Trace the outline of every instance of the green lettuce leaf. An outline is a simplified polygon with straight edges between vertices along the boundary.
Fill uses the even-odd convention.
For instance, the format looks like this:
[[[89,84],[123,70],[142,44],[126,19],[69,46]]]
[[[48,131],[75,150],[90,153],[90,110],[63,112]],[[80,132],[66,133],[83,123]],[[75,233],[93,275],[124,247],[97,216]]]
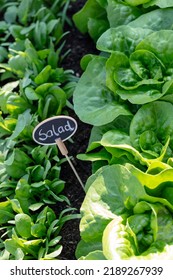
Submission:
[[[86,70],[83,74],[78,83],[74,92],[74,98],[73,96],[74,103],[74,107],[75,111],[79,117],[83,122],[89,123],[96,126],[103,125],[112,121],[120,115],[131,115],[131,113],[125,105],[118,103],[112,92],[106,87],[105,83],[106,79],[105,66],[106,58],[99,56],[91,60],[88,65]]]
[[[81,10],[74,14],[73,19],[74,22],[77,28],[83,33],[89,32],[90,36],[95,40],[97,40],[100,35],[109,27],[109,24],[106,18],[106,12],[104,8],[103,7],[106,3],[106,1],[102,1],[92,0],[88,0],[82,8]]]
[[[173,205],[163,198],[147,194],[143,185],[138,180],[126,167],[119,165],[113,165],[111,166],[105,166],[100,169],[88,179],[86,186],[86,195],[81,208],[81,214],[82,216],[80,224],[81,240],[77,247],[76,254],[80,259],[104,259],[103,256],[108,260],[117,259],[115,260],[128,259],[139,259],[144,256],[145,259],[154,259],[163,256],[167,259],[172,259],[172,249],[173,239],[172,235],[173,225],[173,219],[172,215],[173,209]],[[166,256],[167,250],[170,254]]]
[[[159,30],[161,31],[157,31],[149,35],[140,42],[136,48],[136,50],[141,50],[141,49],[150,51],[154,54],[155,54],[158,59],[166,66],[166,68],[172,67],[173,51],[172,47],[173,37],[173,31],[171,30]]]
[[[126,3],[132,6],[136,6],[147,3],[148,2],[150,2],[150,0],[125,0]]]
[[[123,52],[127,55],[129,55],[134,51],[136,47],[139,43],[141,41],[148,35],[153,32],[150,28],[146,29],[140,28],[134,28],[127,25],[123,25],[118,27],[109,29],[101,35],[97,42],[97,49],[98,49],[105,52],[111,52],[111,53],[115,51]]]
[[[150,1],[145,4],[144,3],[144,7],[147,7],[145,8],[156,5],[157,6],[161,8],[173,7],[173,2],[170,0],[152,0]]]
[[[173,53],[172,49],[173,35],[173,30],[161,30],[154,32],[150,29],[136,28],[132,28],[129,26],[120,26],[120,27],[109,29],[100,37],[97,43],[97,48],[102,51],[112,53],[106,62],[106,86],[116,95],[118,94],[122,100],[127,100],[134,104],[143,104],[163,98],[168,98],[172,102],[171,96],[173,88],[173,80],[172,61]]]
[[[126,3],[118,1],[119,0],[107,0],[107,5],[106,9],[108,21],[109,21],[110,27],[116,27],[121,25],[125,25],[139,17],[142,13],[142,11],[137,7],[131,6],[126,4]]]
[[[132,21],[128,24],[130,27],[137,28],[148,28],[153,30],[154,31],[170,29],[170,30],[172,29],[173,19],[172,15],[173,9],[171,8],[166,8],[164,9],[157,9],[144,14],[143,14],[136,19]]]
[[[168,148],[165,156],[165,160],[171,157],[173,148],[173,129],[172,118],[173,106],[171,103],[162,101],[156,101],[142,106],[134,116],[131,123],[130,128],[130,137],[132,145],[139,151],[142,151],[150,155],[155,155],[153,154],[159,155],[167,141],[170,139]]]

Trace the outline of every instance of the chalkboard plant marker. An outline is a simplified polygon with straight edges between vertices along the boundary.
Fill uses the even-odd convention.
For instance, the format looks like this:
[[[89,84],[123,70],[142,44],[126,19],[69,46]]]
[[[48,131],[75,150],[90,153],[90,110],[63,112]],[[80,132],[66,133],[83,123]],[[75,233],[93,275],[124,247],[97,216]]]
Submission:
[[[68,139],[76,132],[77,128],[77,123],[72,117],[66,116],[57,116],[49,118],[48,118],[38,124],[35,128],[33,132],[33,138],[36,143],[43,145],[51,145],[55,144],[56,139],[61,138],[62,141],[66,141]]]
[[[77,123],[72,117],[66,116],[56,116],[44,120],[36,126],[33,132],[33,138],[36,143],[43,145],[52,145],[56,144],[58,147],[62,155],[66,157],[67,160],[75,175],[84,190],[84,186],[77,172],[70,159],[68,155],[68,151],[64,143],[64,141],[71,137],[76,131],[77,129]]]

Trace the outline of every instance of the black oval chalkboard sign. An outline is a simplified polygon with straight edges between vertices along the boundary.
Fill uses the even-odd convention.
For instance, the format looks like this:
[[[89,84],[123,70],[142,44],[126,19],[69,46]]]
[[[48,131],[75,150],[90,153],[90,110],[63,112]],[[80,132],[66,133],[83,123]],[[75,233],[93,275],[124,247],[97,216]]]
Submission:
[[[72,117],[66,116],[55,116],[57,117],[52,117],[45,120],[38,124],[35,128],[33,132],[33,138],[36,143],[43,145],[51,145],[56,144],[55,140],[59,138],[63,141],[67,140],[69,138],[76,132],[77,128],[77,123]]]

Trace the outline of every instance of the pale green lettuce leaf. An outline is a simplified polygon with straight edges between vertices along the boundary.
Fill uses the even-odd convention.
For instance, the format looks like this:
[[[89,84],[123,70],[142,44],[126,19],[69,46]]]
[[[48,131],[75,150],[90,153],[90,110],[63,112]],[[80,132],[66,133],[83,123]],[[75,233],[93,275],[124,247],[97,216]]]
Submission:
[[[172,213],[173,209],[173,205],[163,198],[151,196],[147,194],[143,186],[138,180],[126,167],[119,165],[113,165],[111,166],[105,166],[100,169],[88,179],[86,186],[86,195],[81,208],[81,219],[80,226],[81,240],[77,249],[77,256],[81,259],[96,259],[104,256],[108,259],[134,259],[144,255],[147,258],[153,258],[162,252],[167,248],[167,244],[172,245],[173,239],[172,235],[173,225]]]
[[[173,9],[171,8],[167,8],[163,9],[157,9],[144,14],[143,14],[136,19],[130,22],[128,25],[134,28],[147,28],[151,29],[155,31],[165,29],[172,29],[173,21],[172,12],[173,14]],[[171,1],[172,3],[172,0]]]
[[[125,0],[126,3],[132,6],[136,6],[147,3],[148,2],[150,2],[150,0]]]
[[[86,196],[83,203],[81,207],[81,211],[82,217],[80,224],[81,237],[85,242],[96,241],[100,241],[102,237],[102,233],[105,227],[110,221],[116,217],[116,215],[126,214],[128,211],[127,209],[135,205],[141,197],[145,197],[146,194],[144,189],[137,179],[124,167],[119,165],[113,165],[111,166],[106,166],[100,169],[92,176],[90,180],[89,185]]]
[[[107,5],[106,9],[108,21],[109,21],[110,27],[116,27],[121,25],[125,25],[134,20],[142,14],[142,12],[139,8],[130,6],[123,2],[121,2],[117,0],[107,0]]]
[[[127,25],[123,25],[125,26],[120,26],[115,28],[111,28],[109,29],[101,35],[97,42],[97,49],[107,52],[111,52],[111,53],[115,51],[123,52],[127,55],[131,54],[139,43],[141,41],[147,36],[153,32],[151,29],[135,28],[131,27]]]
[[[118,216],[107,225],[103,233],[103,237],[102,241],[103,247],[103,253],[108,260],[136,260],[141,259],[145,260],[150,259],[160,259],[173,260],[173,247],[172,243],[173,239],[172,237],[173,221],[172,216],[165,208],[158,204],[159,205],[150,204],[142,201],[140,206],[144,212],[148,212],[150,209],[150,223],[143,223],[143,220],[137,223],[136,219],[136,225],[131,225],[127,223],[128,219],[127,219],[126,223]],[[147,242],[151,243],[146,250],[144,249]],[[138,252],[138,247],[144,250],[142,253]],[[135,227],[140,228],[140,232],[136,231],[135,233]],[[129,217],[129,222],[131,217],[136,218],[138,214]],[[152,232],[153,238],[150,238]],[[142,245],[142,237],[144,243]],[[139,215],[142,218],[142,214]],[[143,237],[141,236],[143,231]],[[137,243],[135,245],[135,239]],[[143,224],[143,230],[142,227],[142,222]]]
[[[133,248],[134,247],[130,241],[131,238],[130,235],[126,229],[126,227],[123,223],[123,221],[121,217],[118,216],[108,224],[103,233],[103,240],[102,238],[103,246],[103,253],[106,257],[106,259],[111,260],[129,259],[131,256],[135,255],[135,252]]]
[[[150,51],[154,54],[155,54],[157,58],[161,60],[162,62],[167,68],[172,67],[173,54],[173,50],[172,46],[173,42],[173,31],[171,30],[159,30],[161,31],[157,31],[149,35],[140,42],[136,48],[136,50],[140,50],[143,49]]]
[[[157,6],[161,8],[173,7],[173,3],[172,0],[152,0],[150,1],[145,4],[144,3],[144,7],[147,7],[145,8],[156,5]]]
[[[165,157],[167,158],[171,157],[172,152],[173,148],[173,124],[172,120],[173,116],[173,106],[171,103],[163,101],[156,101],[151,103],[143,105],[137,112],[134,116],[131,123],[130,128],[130,136],[131,142],[134,148],[135,148],[139,151],[144,151],[152,156],[154,151],[158,156],[161,152],[165,144],[169,141],[169,145]]]

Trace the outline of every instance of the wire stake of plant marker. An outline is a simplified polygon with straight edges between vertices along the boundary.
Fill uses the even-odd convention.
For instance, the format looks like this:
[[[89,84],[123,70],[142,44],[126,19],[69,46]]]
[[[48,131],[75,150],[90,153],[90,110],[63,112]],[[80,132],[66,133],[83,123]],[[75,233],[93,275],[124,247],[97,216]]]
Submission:
[[[70,159],[68,155],[68,151],[65,145],[62,141],[61,138],[59,138],[55,140],[56,143],[62,155],[66,157],[67,160],[75,175],[83,189],[84,189],[84,186],[75,168]]]
[[[84,186],[78,174],[69,157],[68,156],[68,151],[64,143],[64,141],[71,137],[76,131],[77,129],[77,123],[72,117],[66,116],[56,116],[44,120],[36,126],[33,132],[33,138],[36,143],[43,145],[53,145],[57,144],[58,147],[62,155],[64,155],[72,169],[78,180],[84,190]]]

